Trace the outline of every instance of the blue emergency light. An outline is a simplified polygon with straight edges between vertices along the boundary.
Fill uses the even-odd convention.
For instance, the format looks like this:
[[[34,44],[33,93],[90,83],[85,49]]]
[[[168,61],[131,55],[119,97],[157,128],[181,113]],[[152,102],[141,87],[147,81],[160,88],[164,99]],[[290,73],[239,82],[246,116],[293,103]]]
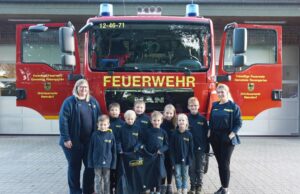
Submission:
[[[186,16],[192,17],[196,17],[199,16],[199,8],[198,4],[187,4],[186,7]]]
[[[106,3],[102,3],[101,5],[100,3],[100,7],[99,16],[113,16],[113,5],[111,4]]]

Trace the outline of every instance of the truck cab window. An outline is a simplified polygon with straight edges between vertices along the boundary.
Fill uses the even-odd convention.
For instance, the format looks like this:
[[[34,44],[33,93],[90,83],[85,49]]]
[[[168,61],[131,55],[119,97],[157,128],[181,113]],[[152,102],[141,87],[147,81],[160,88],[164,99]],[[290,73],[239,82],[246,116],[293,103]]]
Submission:
[[[171,72],[177,72],[186,69],[190,71],[206,71],[210,63],[211,43],[210,28],[208,24],[192,24],[186,23],[182,24],[172,23],[160,23],[152,22],[149,24],[129,22],[130,23],[123,23],[119,26],[117,25],[107,24],[103,22],[93,28],[89,34],[89,60],[90,68],[95,71],[149,71],[154,72],[158,71]]]
[[[277,36],[275,31],[273,30],[250,29],[248,29],[248,43],[247,52],[245,53],[246,57],[246,65],[241,68],[234,68],[232,65],[232,59],[233,55],[232,48],[232,41],[233,29],[227,32],[226,42],[226,46],[224,58],[224,67],[225,71],[231,72],[236,71],[242,71],[254,65],[261,64],[277,64]]]
[[[30,32],[26,30],[22,30],[22,59],[21,59],[23,63],[43,64],[47,65],[56,70],[71,70],[69,66],[65,66],[61,65],[61,54],[59,45],[58,30],[59,29],[48,29],[47,31],[43,32]]]

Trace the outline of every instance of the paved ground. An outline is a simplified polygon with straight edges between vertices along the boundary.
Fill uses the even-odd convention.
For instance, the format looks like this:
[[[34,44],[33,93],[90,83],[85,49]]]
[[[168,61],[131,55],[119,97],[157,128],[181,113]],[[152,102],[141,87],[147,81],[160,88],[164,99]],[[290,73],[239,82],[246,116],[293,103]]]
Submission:
[[[235,149],[232,160],[231,169],[231,182],[230,184],[231,194],[300,194],[300,138],[290,137],[242,137],[242,144]],[[20,194],[68,194],[67,188],[66,161],[62,151],[58,145],[58,136],[0,136],[0,194],[9,194],[13,193]],[[211,194],[220,187],[215,158],[211,158],[208,172],[205,176],[204,181],[204,193]]]

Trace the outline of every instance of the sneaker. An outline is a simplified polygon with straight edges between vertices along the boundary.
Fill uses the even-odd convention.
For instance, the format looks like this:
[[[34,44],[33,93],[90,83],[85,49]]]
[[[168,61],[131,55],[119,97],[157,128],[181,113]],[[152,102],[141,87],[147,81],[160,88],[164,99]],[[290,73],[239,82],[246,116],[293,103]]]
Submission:
[[[160,189],[161,194],[166,194],[167,190],[167,186],[163,185],[162,186],[161,184]]]
[[[182,194],[182,189],[177,189],[177,194]]]
[[[222,194],[230,194],[229,190],[227,189],[223,189]]]
[[[188,190],[187,189],[183,189],[182,192],[182,194],[188,194]]]
[[[216,192],[213,194],[230,194],[229,190],[227,189],[222,188],[224,187],[220,187],[220,189]]]
[[[195,190],[195,186],[191,186],[190,191],[189,190],[188,194],[195,194],[196,188]]]
[[[203,189],[202,191],[202,187],[197,187],[196,192],[196,194],[204,194]]]
[[[224,187],[220,187],[214,194],[222,194],[223,188]]]

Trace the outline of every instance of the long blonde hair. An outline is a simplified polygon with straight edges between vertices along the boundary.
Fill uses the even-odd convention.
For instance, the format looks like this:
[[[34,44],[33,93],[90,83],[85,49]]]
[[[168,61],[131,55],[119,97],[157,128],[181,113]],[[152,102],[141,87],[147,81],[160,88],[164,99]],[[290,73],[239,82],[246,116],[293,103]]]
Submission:
[[[90,92],[89,85],[87,81],[88,80],[82,79],[78,79],[80,80],[77,80],[73,88],[72,93],[76,98],[79,98],[78,89],[78,87],[84,84],[87,84],[88,88],[88,93],[85,100],[88,102],[89,102],[90,98]]]
[[[234,101],[230,92],[230,90],[228,86],[224,84],[220,83],[220,85],[219,83],[216,89],[217,90],[224,90],[227,94],[229,100],[233,102],[234,102]]]
[[[171,120],[172,123],[174,127],[174,129],[177,125],[177,117],[176,110],[175,106],[171,104],[167,104],[166,106],[165,104],[164,111],[164,112],[168,109],[172,111],[174,114],[173,118]]]

